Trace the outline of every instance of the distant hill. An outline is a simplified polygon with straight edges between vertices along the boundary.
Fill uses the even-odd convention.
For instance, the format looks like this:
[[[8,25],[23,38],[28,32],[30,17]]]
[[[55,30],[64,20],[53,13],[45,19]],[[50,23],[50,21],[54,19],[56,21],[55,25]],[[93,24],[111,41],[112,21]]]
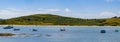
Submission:
[[[0,21],[3,20],[5,19],[1,19],[0,17]]]
[[[108,25],[116,26],[119,25],[120,27],[120,18],[110,18],[105,20],[107,21],[105,23]]]
[[[9,19],[0,21],[1,26],[2,25],[4,24],[9,25],[7,24],[14,25],[63,25],[76,26],[96,26],[94,25],[98,26],[102,26],[106,25],[117,26],[119,25],[120,27],[120,22],[117,21],[120,21],[120,18],[115,18],[101,19],[84,19],[78,18],[66,17],[57,15],[47,14],[34,14],[36,15],[23,16]],[[114,20],[115,20],[115,21],[114,22]],[[112,21],[112,22],[111,23],[111,21]]]

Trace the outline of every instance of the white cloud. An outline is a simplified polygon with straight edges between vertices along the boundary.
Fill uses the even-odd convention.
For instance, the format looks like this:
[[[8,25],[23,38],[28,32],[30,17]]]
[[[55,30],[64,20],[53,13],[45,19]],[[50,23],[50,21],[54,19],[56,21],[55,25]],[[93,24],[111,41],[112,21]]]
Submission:
[[[6,9],[4,10],[0,10],[0,18],[8,18],[16,16],[18,14],[15,10],[14,12],[14,8],[13,10],[11,9]]]
[[[38,9],[30,9],[26,10],[24,9],[20,10],[22,9],[10,8],[5,8],[7,9],[0,10],[0,18],[5,18],[3,19],[10,18],[21,16],[33,14],[44,13],[54,13],[52,14],[58,13],[62,13],[69,12],[72,11],[68,8],[62,9],[53,9],[55,8],[51,9],[53,8],[49,9],[40,8]]]
[[[4,18],[4,19],[16,17],[21,16],[27,15],[28,12],[26,11],[21,10],[13,8],[9,8],[1,10],[0,11],[0,18]]]
[[[54,13],[59,12],[63,12],[63,10],[61,9],[52,8],[48,9],[42,8],[38,8],[40,9],[34,9],[34,12],[32,11],[34,13],[44,13],[42,14],[47,13]]]
[[[107,12],[103,12],[99,15],[104,16],[109,16],[107,15],[111,16],[115,15],[115,13],[106,11]]]
[[[117,13],[120,14],[120,11]]]
[[[114,16],[118,16],[118,14],[114,12],[104,11],[106,12],[101,12],[99,16],[98,14],[99,17],[97,18],[109,18]]]
[[[49,9],[40,8],[36,10],[39,11],[43,13],[47,13],[56,12],[65,12],[63,13],[67,12],[71,12],[71,9],[68,8],[62,9],[51,8]]]
[[[28,15],[42,13],[52,13],[57,15],[61,15],[70,16],[78,17],[91,18],[89,17],[93,18],[107,18],[115,16],[120,16],[120,10],[119,12],[115,12],[105,11],[94,15],[90,15],[90,13],[86,14],[88,13],[85,14],[79,13],[76,15],[74,11],[74,13],[71,12],[71,9],[67,8],[63,9],[42,9],[44,8],[36,9],[32,9],[28,10],[22,9],[24,10],[12,8],[8,8],[6,9],[0,10],[0,18],[2,18],[6,19],[7,18],[11,18],[15,17]],[[67,14],[67,12],[70,12],[70,14]],[[98,16],[98,14],[99,14],[99,15]],[[93,16],[94,16],[95,17],[93,17]]]
[[[53,8],[49,9],[40,8],[36,10],[41,11],[47,11],[54,12],[63,11],[60,9],[51,9]]]
[[[71,9],[67,8],[64,10],[67,12],[71,12]]]
[[[120,16],[120,10],[118,13],[118,16]]]
[[[37,10],[41,11],[45,11],[56,12],[62,12],[60,11],[65,12],[70,12],[72,10],[68,8],[62,9],[55,9],[57,8],[53,9],[55,8],[47,9],[40,8]]]
[[[4,18],[4,19],[16,17],[21,16],[33,14],[43,13],[47,13],[61,11],[57,9],[43,9],[35,10],[37,9],[31,10],[24,10],[12,8],[5,8],[7,9],[0,10],[0,18]]]

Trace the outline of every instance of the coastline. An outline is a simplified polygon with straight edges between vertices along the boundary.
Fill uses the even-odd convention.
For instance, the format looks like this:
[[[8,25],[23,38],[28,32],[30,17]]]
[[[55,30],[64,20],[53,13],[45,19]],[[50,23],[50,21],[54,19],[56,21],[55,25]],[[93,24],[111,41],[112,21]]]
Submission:
[[[62,27],[120,27],[120,26],[76,26],[64,25],[9,25],[12,26],[49,26]],[[7,25],[0,25],[1,26],[9,26]]]

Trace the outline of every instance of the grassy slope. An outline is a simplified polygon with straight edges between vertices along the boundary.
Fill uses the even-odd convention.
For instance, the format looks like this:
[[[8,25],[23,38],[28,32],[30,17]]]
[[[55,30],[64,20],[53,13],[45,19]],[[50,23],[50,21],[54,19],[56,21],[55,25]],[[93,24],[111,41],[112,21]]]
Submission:
[[[33,15],[25,16],[14,18],[13,18],[6,20],[0,21],[0,24],[12,24],[16,25],[14,24],[21,25],[87,25],[85,26],[91,25],[89,26],[94,25],[102,25],[100,26],[105,25],[115,25],[113,26],[118,25],[120,25],[120,21],[119,23],[120,19],[120,18],[116,18],[104,19],[85,19],[77,18],[65,17],[56,15],[46,14],[37,14]]]
[[[108,25],[110,25],[114,26],[119,25],[120,27],[120,18],[110,18],[108,19],[107,19],[105,23]]]

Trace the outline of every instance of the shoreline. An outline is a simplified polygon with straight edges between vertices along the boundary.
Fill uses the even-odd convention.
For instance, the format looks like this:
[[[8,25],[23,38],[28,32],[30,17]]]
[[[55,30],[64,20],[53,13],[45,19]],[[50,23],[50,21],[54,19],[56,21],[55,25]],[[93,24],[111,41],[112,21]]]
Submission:
[[[57,27],[55,26],[59,27],[57,26],[64,27],[120,27],[120,26],[75,26],[63,25],[9,25],[12,26],[53,26]],[[7,25],[0,25],[1,26],[9,26]]]

